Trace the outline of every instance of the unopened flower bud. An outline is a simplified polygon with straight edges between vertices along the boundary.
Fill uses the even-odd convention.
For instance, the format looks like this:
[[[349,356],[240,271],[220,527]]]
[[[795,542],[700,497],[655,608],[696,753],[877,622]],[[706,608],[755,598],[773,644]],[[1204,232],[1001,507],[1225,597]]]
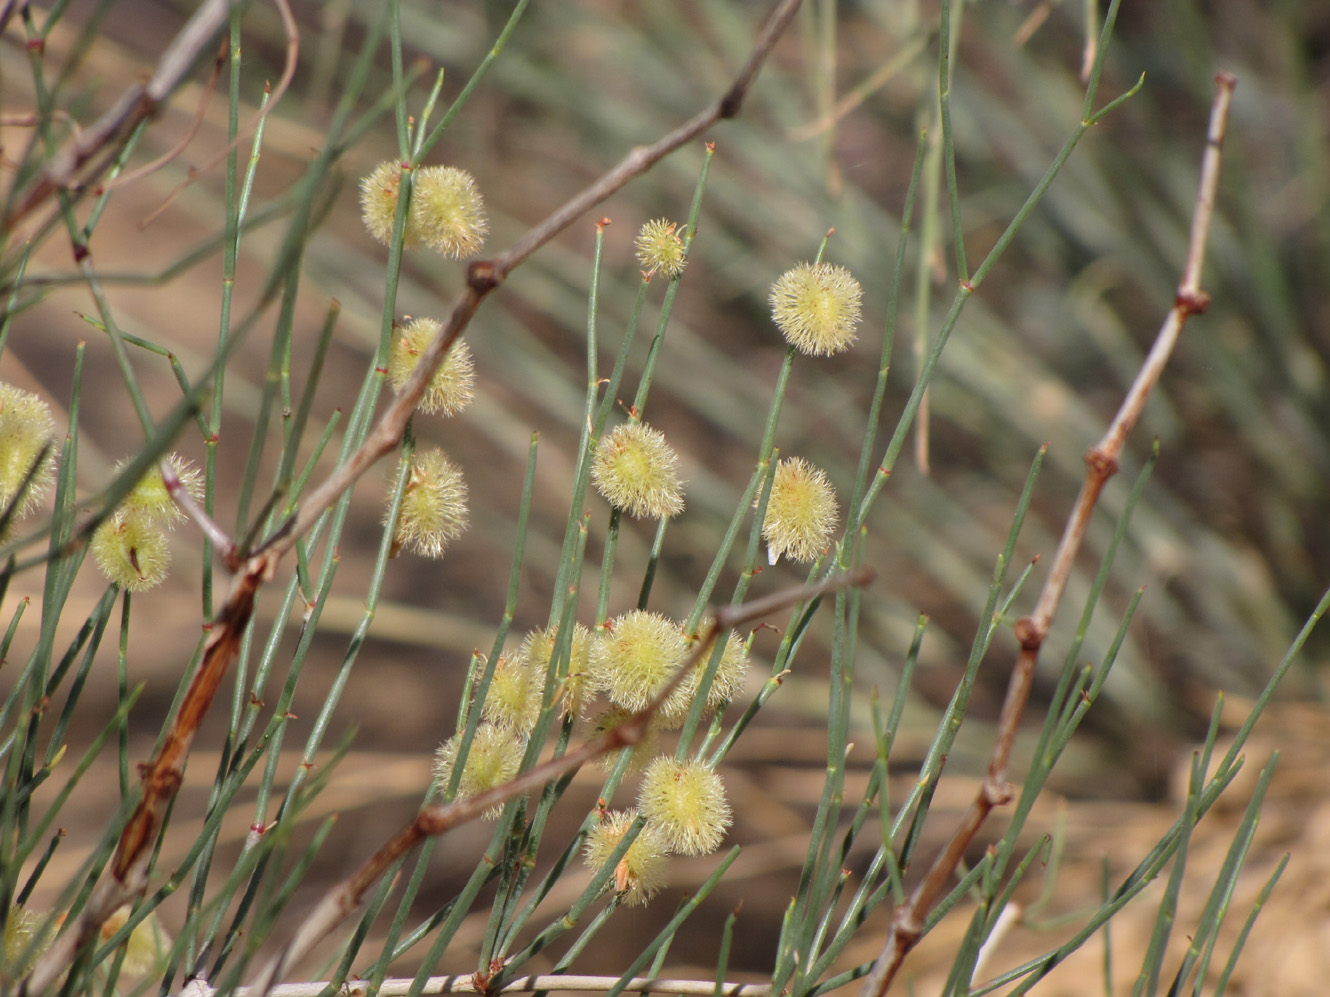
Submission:
[[[542,703],[544,672],[537,674],[528,666],[525,658],[521,654],[511,658],[501,655],[495,667],[482,708],[483,719],[499,726],[505,726],[524,735],[529,734],[536,724]]]
[[[123,508],[101,523],[93,534],[90,549],[98,568],[112,582],[131,592],[137,592],[153,588],[164,580],[169,570],[171,558],[165,525],[141,513]]]
[[[683,662],[687,648],[679,626],[662,615],[642,610],[634,610],[610,620],[593,645],[590,661],[594,683],[612,703],[631,711],[641,711],[664,686]],[[678,689],[672,696],[670,702],[677,696],[687,702],[687,690]]]
[[[401,185],[401,164],[391,161],[387,161],[378,165],[372,173],[361,180],[360,195],[363,221],[372,236],[385,246],[391,242]],[[408,215],[403,241],[404,248],[412,248],[421,242],[417,227]]]

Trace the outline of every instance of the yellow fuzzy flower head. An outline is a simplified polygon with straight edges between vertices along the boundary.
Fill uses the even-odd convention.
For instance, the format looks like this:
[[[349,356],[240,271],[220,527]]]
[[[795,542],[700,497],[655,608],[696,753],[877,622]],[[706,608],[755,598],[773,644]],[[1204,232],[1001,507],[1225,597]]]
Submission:
[[[377,166],[373,172],[361,180],[360,195],[363,222],[376,241],[388,245],[391,241],[401,184],[401,165],[393,161],[385,161]],[[403,242],[404,248],[415,248],[421,241],[417,226],[408,214]]]
[[[565,715],[579,716],[591,690],[592,678],[589,658],[593,640],[591,633],[583,624],[575,624],[566,672],[561,671],[562,683],[559,699]],[[530,632],[524,640],[520,653],[530,671],[542,682],[548,670],[550,661],[558,636],[557,626]]]
[[[629,775],[641,772],[657,754],[662,726],[657,715],[648,725],[644,735],[637,745],[631,747],[631,758],[625,771]],[[636,712],[617,706],[612,706],[592,719],[592,735],[598,737],[619,726],[632,717]],[[624,749],[599,756],[597,764],[607,776],[614,771]]]
[[[797,562],[810,563],[818,558],[829,544],[838,516],[835,493],[824,472],[800,458],[790,458],[778,462],[761,532],[768,547],[769,562],[773,564],[783,555]]]
[[[644,224],[635,240],[636,255],[643,272],[648,278],[658,272],[672,279],[681,273],[686,263],[685,248],[677,224],[661,218]]]
[[[472,175],[464,169],[449,166],[433,165],[418,168],[414,179],[410,218],[412,227],[420,240],[450,258],[461,259],[475,255],[483,246],[488,230],[488,223],[483,201]]]
[[[642,610],[633,610],[610,621],[593,646],[590,661],[594,684],[614,704],[630,711],[637,711],[645,707],[670,679],[684,659],[687,648],[679,626],[664,616]],[[671,705],[676,697],[687,701],[687,691],[679,687],[666,703]]]
[[[474,398],[476,376],[471,352],[465,340],[459,339],[454,341],[443,361],[431,379],[418,405],[419,410],[426,413],[440,412],[450,417],[464,409]],[[418,318],[408,322],[390,346],[387,380],[394,390],[400,391],[418,364],[421,355],[431,341],[442,329],[441,322],[428,318]]]
[[[512,658],[501,655],[496,665],[482,708],[482,718],[498,726],[505,726],[525,735],[533,729],[538,718],[542,701],[544,673],[537,675],[527,664],[523,655]]]
[[[50,487],[54,476],[54,449],[43,451],[55,438],[55,425],[48,404],[37,395],[0,382],[0,512],[13,502],[31,471],[31,480],[21,502],[15,511],[16,517],[26,515]]]
[[[143,474],[123,500],[119,508],[125,512],[144,517],[151,522],[164,526],[171,526],[185,516],[168,489],[160,465],[155,463]],[[192,498],[199,499],[202,494],[202,473],[188,460],[173,453],[163,458],[172,473],[179,481],[181,486]],[[130,462],[128,458],[116,463],[113,473],[118,475]]]
[[[731,631],[729,635],[707,694],[706,707],[710,710],[715,710],[731,700],[742,688],[748,668],[748,657],[744,642],[736,632]],[[681,711],[676,717],[670,714],[670,708],[676,706],[675,697],[671,697],[662,713],[662,718],[667,724],[676,720],[681,725],[699,690],[701,681],[708,667],[715,648],[714,643],[712,649],[702,656],[689,675],[680,685],[685,695]],[[692,651],[699,638],[697,633],[686,639],[688,650]],[[712,622],[709,618],[703,620],[699,626],[699,633],[705,633],[710,627]],[[725,636],[720,633],[717,642]]]
[[[731,822],[731,815],[722,780],[712,769],[700,763],[679,761],[663,755],[651,764],[643,778],[638,799],[639,809],[658,830],[669,849],[682,855],[700,855],[712,852],[719,846]]]
[[[659,832],[648,822],[643,827],[616,865],[613,880],[614,888],[630,906],[642,905],[652,898],[664,884],[664,870],[668,856],[668,850]],[[587,836],[584,853],[585,862],[591,869],[598,870],[604,866],[638,817],[636,810],[610,812]]]
[[[457,789],[456,799],[467,799],[511,781],[518,773],[525,746],[523,738],[509,728],[483,723],[477,729],[465,760]],[[462,737],[460,732],[437,749],[434,766],[434,785],[441,792],[446,792],[455,766]],[[483,814],[488,819],[496,819],[502,811],[502,806],[494,806]]]
[[[855,340],[855,328],[860,320],[862,288],[846,268],[827,263],[799,265],[783,274],[772,287],[770,294],[772,317],[785,339],[804,354],[829,356],[847,349]]]
[[[165,579],[172,562],[166,532],[184,516],[166,484],[160,464],[155,464],[142,475],[112,514],[95,530],[90,546],[96,565],[109,580],[132,592],[153,588]],[[202,493],[201,474],[189,461],[175,454],[168,454],[163,460],[186,493],[197,499]],[[130,462],[126,458],[115,466],[114,473],[120,473]]]
[[[38,931],[42,926],[42,917],[19,904],[13,904],[9,907],[3,934],[3,951],[4,963],[8,972],[16,977],[22,970],[31,965],[31,961],[49,947],[53,932],[49,933],[33,952],[29,953],[27,951]],[[21,964],[20,959],[26,952],[30,958]]]
[[[111,581],[129,591],[136,592],[153,588],[164,580],[169,570],[171,558],[165,525],[123,508],[101,523],[94,533],[90,546],[95,562],[102,573]]]
[[[684,508],[682,486],[677,473],[677,456],[660,432],[643,423],[629,422],[616,428],[602,439],[594,455],[591,473],[593,483],[610,504],[634,517],[666,518],[679,514]]]
[[[158,970],[164,963],[172,947],[172,937],[162,926],[155,912],[151,912],[135,926],[124,944],[125,955],[120,971],[127,976],[138,978]],[[128,923],[129,913],[128,907],[122,907],[112,914],[102,926],[101,930],[103,941],[108,941]]]
[[[467,490],[461,470],[453,464],[441,449],[415,452],[403,496],[393,540],[394,552],[404,547],[426,557],[439,558],[450,542],[466,530],[468,523]]]

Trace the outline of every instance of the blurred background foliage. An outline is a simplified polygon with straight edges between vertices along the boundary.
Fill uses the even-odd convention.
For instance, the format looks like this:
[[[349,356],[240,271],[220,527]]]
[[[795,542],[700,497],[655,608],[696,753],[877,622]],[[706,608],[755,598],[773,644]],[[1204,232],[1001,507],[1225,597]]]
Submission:
[[[1240,695],[1257,690],[1325,585],[1330,542],[1325,482],[1330,476],[1330,313],[1321,290],[1330,268],[1330,8],[1317,3],[1126,1],[1106,65],[1104,100],[1146,77],[1141,91],[1090,133],[966,312],[932,382],[928,443],[916,443],[875,510],[865,559],[882,573],[863,618],[858,679],[889,694],[919,613],[931,619],[894,770],[908,775],[959,675],[997,554],[1035,450],[1050,447],[1017,557],[1050,556],[1083,474],[1082,453],[1101,436],[1170,304],[1183,260],[1214,73],[1239,77],[1207,272],[1211,311],[1191,323],[1104,498],[1045,663],[1052,671],[1152,437],[1163,452],[1082,653],[1097,661],[1135,589],[1148,589],[1080,753],[1056,784],[1069,795],[1116,798],[1158,794],[1222,688]],[[783,344],[766,313],[769,284],[835,228],[827,256],[855,272],[866,288],[862,343],[836,359],[797,364],[777,445],[826,467],[844,499],[853,477],[863,411],[874,380],[906,185],[920,132],[934,137],[937,5],[896,0],[808,2],[738,119],[719,127],[703,213],[646,416],[681,451],[689,511],[671,527],[652,603],[670,612],[689,603],[750,470]],[[502,604],[529,433],[541,431],[540,469],[516,632],[545,623],[583,401],[583,341],[594,217],[528,262],[483,309],[468,334],[481,379],[478,402],[458,419],[416,427],[464,464],[473,497],[473,527],[440,564],[402,559],[390,574],[372,635],[377,648],[352,680],[357,752],[379,752],[377,790],[394,784],[391,759],[425,753],[445,734],[470,650],[488,644]],[[649,142],[720,94],[747,49],[765,1],[535,3],[432,159],[472,170],[491,208],[491,248],[506,245],[637,143]],[[1080,112],[1084,6],[990,0],[965,5],[951,91],[965,246],[972,262],[990,248],[1075,125]],[[186,153],[113,199],[91,249],[128,331],[173,344],[186,369],[199,370],[215,335],[219,263],[206,249],[220,226],[221,172],[203,172],[144,229],[146,215],[224,147],[225,99],[213,99]],[[398,151],[387,117],[347,153],[306,256],[294,329],[296,362],[308,362],[331,297],[343,308],[315,412],[321,421],[351,395],[378,337],[384,252],[360,227],[355,182]],[[274,211],[317,149],[343,74],[379,5],[335,0],[294,5],[301,28],[299,71],[268,124],[255,213]],[[800,765],[819,766],[823,704],[818,648],[808,645],[788,686],[737,755],[737,839],[781,832],[803,806]],[[76,6],[61,43],[82,55],[65,100],[90,116],[158,53],[193,5],[138,1]],[[56,237],[30,267],[51,279],[17,322],[4,361],[7,379],[67,399],[73,344],[89,339],[91,369],[110,364],[107,344],[77,314],[90,306]],[[680,153],[612,199],[600,304],[601,343],[608,366],[641,279],[629,249],[639,224],[657,216],[683,220],[702,159],[701,147]],[[884,423],[889,433],[915,375],[915,336],[934,332],[956,286],[951,246],[920,252],[931,207],[914,220]],[[486,54],[511,5],[438,0],[403,7],[408,54],[445,68],[449,98]],[[150,679],[140,710],[161,716],[175,688],[150,676],[177,673],[199,631],[194,583],[155,595],[159,635],[137,637],[134,677]],[[382,507],[371,475],[342,548],[343,567],[316,646],[333,668],[357,619],[366,565],[348,545],[375,543]],[[111,376],[84,385],[86,486],[140,442],[129,402]],[[269,352],[263,321],[233,363],[222,462],[241,464]],[[1015,648],[996,643],[952,764],[963,769],[982,761]],[[407,257],[397,311],[438,317],[461,282],[461,269],[435,257]],[[633,601],[652,532],[624,524],[613,613]],[[245,243],[237,294],[252,301],[271,264],[279,225],[259,225]],[[252,5],[246,59],[280,70],[286,42],[272,9]],[[162,151],[185,135],[200,89],[184,91],[147,134],[141,155]],[[3,37],[5,104],[22,104],[31,81],[13,31]],[[1286,694],[1319,697],[1325,634]],[[178,391],[165,363],[146,357],[140,372],[165,409]],[[346,854],[376,843],[379,831],[346,823]],[[178,579],[199,568],[193,542],[178,545]],[[420,784],[404,778],[401,800],[379,809],[408,813]],[[313,714],[321,680],[316,669],[300,698]],[[369,95],[391,89],[386,51]],[[6,127],[6,149],[28,140]],[[759,633],[759,660],[776,645]],[[769,850],[757,868],[781,867]]]

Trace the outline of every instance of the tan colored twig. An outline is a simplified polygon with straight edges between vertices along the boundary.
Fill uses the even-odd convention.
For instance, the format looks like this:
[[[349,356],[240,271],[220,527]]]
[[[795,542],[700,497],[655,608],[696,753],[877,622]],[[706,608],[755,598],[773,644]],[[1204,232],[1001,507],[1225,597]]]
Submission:
[[[946,888],[975,835],[993,809],[1010,801],[1014,792],[1007,779],[1010,757],[1029,695],[1040,650],[1059,605],[1092,514],[1105,484],[1117,471],[1126,436],[1137,421],[1151,390],[1156,384],[1189,316],[1206,311],[1209,299],[1200,282],[1230,104],[1236,79],[1227,72],[1216,77],[1216,87],[1185,266],[1173,306],[1118,412],[1103,438],[1086,453],[1087,475],[1066,525],[1034,612],[1018,621],[1014,629],[1020,648],[998,723],[997,734],[986,776],[977,795],[949,841],[905,903],[894,915],[886,944],[862,987],[862,997],[883,997],[902,963],[921,936],[927,915]]]
[[[251,618],[258,589],[272,577],[284,553],[371,465],[394,448],[430,379],[485,297],[500,285],[513,269],[591,208],[716,123],[737,115],[757,73],[802,0],[777,0],[763,24],[750,55],[728,91],[715,104],[652,145],[634,148],[623,160],[491,261],[471,264],[466,289],[454,305],[443,328],[422,354],[416,369],[355,454],[314,490],[266,547],[245,561],[213,625],[200,664],[157,756],[141,767],[143,797],[122,833],[110,871],[98,883],[84,909],[60,934],[19,988],[20,996],[45,992],[60,978],[82,947],[93,943],[107,917],[146,889],[147,864],[165,812],[182,781],[184,764],[201,720],[205,716]],[[597,755],[640,739],[643,721],[630,720],[579,750],[519,778],[510,793],[507,788],[446,807],[430,807],[324,904],[305,926],[320,925],[325,933],[345,914],[344,901],[358,897],[364,886],[382,871],[381,857],[403,853],[418,841],[470,819],[512,795],[519,795]],[[131,88],[116,106],[122,111],[104,116],[75,148],[67,147],[45,173],[42,183],[59,187],[138,112],[137,122],[157,105],[157,94],[169,93],[215,30],[219,29],[235,0],[207,0],[173,43],[148,86]],[[273,968],[275,973],[290,960],[284,954]],[[749,608],[765,613],[760,601]],[[284,952],[296,952],[295,941]]]
[[[213,44],[239,0],[203,0],[193,15],[177,34],[163,54],[152,76],[146,83],[136,82],[124,91],[109,110],[90,126],[73,134],[51,159],[11,215],[4,220],[4,228],[10,229],[59,190],[88,184],[113,160],[119,142],[144,120],[153,116],[162,103],[176,90],[204,50]],[[100,154],[102,160],[89,169],[83,169]]]
[[[287,0],[272,0],[279,14],[286,37],[286,50],[283,71],[275,87],[270,84],[265,85],[265,102],[245,127],[239,129],[226,147],[201,166],[192,167],[186,179],[180,182],[163,201],[140,222],[140,228],[146,228],[164,211],[168,208],[189,185],[224,161],[242,140],[253,134],[263,120],[279,103],[291,84],[297,65],[299,49],[299,27]],[[219,58],[193,125],[185,137],[172,149],[154,161],[129,174],[121,175],[105,186],[120,186],[156,171],[177,157],[192,140],[203,118],[204,110],[222,63]]]
[[[387,842],[352,875],[329,891],[304,921],[293,939],[265,965],[247,992],[253,997],[264,997],[288,968],[334,930],[363,900],[365,894],[393,864],[428,837],[436,836],[474,819],[493,807],[533,791],[603,755],[641,743],[652,718],[680,684],[709,653],[714,640],[721,632],[761,620],[770,613],[851,586],[863,586],[872,581],[873,572],[862,568],[809,587],[784,590],[746,604],[719,609],[673,677],[644,708],[602,734],[517,776],[510,782],[473,797],[424,808],[409,825]]]
[[[491,996],[549,991],[605,993],[619,984],[619,977],[575,975],[532,975],[515,980],[496,989],[485,989],[477,986],[474,974],[429,977],[417,992],[424,995],[484,993]],[[628,993],[691,995],[695,997],[769,997],[770,987],[766,985],[724,982],[719,985],[713,980],[699,980],[637,977],[618,988]],[[269,991],[269,997],[316,997],[327,990],[328,983],[301,983],[276,986]],[[414,979],[388,979],[379,984],[377,992],[382,997],[401,997],[413,991]],[[179,997],[211,997],[216,992],[209,988],[194,987],[180,992]],[[258,997],[253,988],[239,988],[235,997]],[[354,980],[348,984],[354,993]]]

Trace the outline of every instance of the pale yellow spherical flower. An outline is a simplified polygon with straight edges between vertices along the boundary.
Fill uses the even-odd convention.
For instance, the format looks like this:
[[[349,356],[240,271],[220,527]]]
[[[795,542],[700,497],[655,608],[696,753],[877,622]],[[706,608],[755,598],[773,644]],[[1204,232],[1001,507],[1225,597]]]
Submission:
[[[676,223],[663,219],[657,219],[643,225],[635,240],[636,256],[643,271],[648,277],[659,272],[672,279],[681,273],[686,263],[685,247]]]
[[[410,208],[412,227],[421,241],[449,257],[459,259],[475,255],[483,246],[488,230],[488,223],[482,197],[471,174],[457,167],[433,165],[418,168],[413,183],[413,194]]]
[[[401,164],[393,161],[385,161],[377,166],[373,172],[360,181],[360,197],[363,221],[372,236],[381,243],[387,245],[391,242],[401,185]],[[403,240],[404,248],[413,248],[422,242],[418,225],[408,213]]]
[[[797,562],[810,563],[818,558],[828,547],[838,516],[835,493],[824,472],[800,458],[789,458],[779,462],[776,468],[762,528],[763,537],[767,544],[770,563],[775,564],[782,555]]]
[[[171,559],[165,524],[130,510],[124,509],[102,522],[94,533],[90,545],[91,552],[100,571],[112,582],[131,592],[137,592],[153,588],[164,580],[169,570]]]
[[[855,328],[860,320],[862,292],[860,285],[846,268],[828,263],[805,264],[790,269],[776,281],[769,294],[773,319],[787,341],[798,350],[809,355],[831,355],[847,349],[855,340]]]
[[[510,782],[518,773],[526,744],[519,734],[509,728],[483,722],[477,729],[464,762],[455,799],[467,799]],[[434,785],[441,792],[445,792],[451,780],[462,738],[460,732],[437,749],[434,764]],[[483,817],[494,820],[501,812],[503,806],[495,806],[485,811]]]
[[[669,849],[682,855],[700,855],[712,852],[719,846],[731,822],[731,814],[721,778],[709,767],[697,762],[682,762],[663,755],[652,763],[642,780],[638,801],[639,810],[660,833]]]
[[[120,968],[122,974],[136,978],[161,970],[172,947],[171,935],[163,928],[155,912],[150,913],[133,928],[124,944],[125,955]],[[108,940],[121,930],[128,921],[130,911],[126,906],[115,911],[103,924],[101,931],[103,940]]]
[[[742,688],[747,672],[749,659],[744,642],[736,632],[730,631],[707,694],[706,705],[707,710],[715,710],[731,700]],[[670,698],[662,712],[662,720],[668,727],[682,723],[699,691],[702,679],[708,667],[715,648],[715,644],[703,655],[680,686],[683,696]],[[708,630],[712,621],[708,618],[701,621],[697,633],[685,639],[689,652],[693,651],[700,636]],[[717,636],[718,641],[725,635]]]
[[[631,775],[641,772],[658,753],[662,725],[657,717],[650,721],[642,738],[631,750],[631,758],[624,773]],[[592,735],[598,737],[619,726],[634,716],[636,711],[627,710],[619,706],[611,706],[591,720]],[[597,762],[599,768],[608,775],[616,768],[623,749],[601,755]]]
[[[618,427],[604,437],[595,451],[591,472],[592,481],[600,492],[614,507],[635,517],[665,518],[679,514],[684,508],[682,486],[677,473],[677,456],[660,432],[643,423],[629,422]]]
[[[19,904],[11,904],[6,918],[2,942],[4,962],[9,972],[17,974],[27,967],[50,946],[54,931],[48,931],[42,941],[28,951],[36,934],[43,926],[43,917]],[[20,958],[27,953],[28,961],[20,964]]]
[[[476,378],[471,350],[464,339],[456,339],[432,378],[418,404],[419,411],[427,413],[441,412],[448,417],[463,410],[474,398]],[[432,340],[442,329],[441,323],[431,318],[417,318],[407,323],[390,346],[387,380],[394,390],[400,391],[419,363],[421,355]]]
[[[482,708],[482,718],[499,726],[506,726],[523,734],[529,734],[534,728],[540,713],[542,702],[544,674],[538,674],[529,667],[523,655],[513,657],[499,656]]]
[[[567,670],[563,673],[558,699],[565,715],[579,716],[587,699],[592,692],[592,679],[589,657],[594,640],[589,629],[581,624],[575,624],[568,655]],[[531,671],[542,678],[546,675],[558,635],[558,625],[541,630],[531,631],[524,640],[520,653]]]
[[[167,485],[159,463],[155,463],[144,473],[121,502],[119,509],[144,518],[153,523],[169,527],[185,517]],[[173,452],[162,459],[179,482],[182,489],[195,499],[201,498],[203,492],[202,473],[191,462]],[[113,470],[113,476],[118,475],[130,464],[129,458],[118,461]]]
[[[5,383],[0,383],[0,512],[13,502],[31,471],[31,478],[15,516],[22,516],[33,508],[49,488],[54,478],[55,455],[53,446],[56,430],[49,405],[37,395]]]
[[[427,557],[439,558],[450,542],[465,531],[468,524],[467,489],[461,470],[440,450],[433,449],[414,454],[403,496],[393,539],[394,551],[404,547]]]
[[[668,859],[668,850],[659,831],[651,823],[646,823],[616,865],[612,881],[614,888],[629,906],[643,905],[664,886],[664,872]],[[636,810],[611,811],[587,836],[584,852],[585,863],[594,870],[598,870],[604,866],[639,816]]]
[[[633,610],[609,621],[594,643],[589,659],[594,683],[613,704],[632,711],[642,710],[665,685],[683,662],[687,649],[680,626],[662,615],[642,610]],[[687,701],[687,691],[681,688],[675,690],[667,704],[677,697]]]

